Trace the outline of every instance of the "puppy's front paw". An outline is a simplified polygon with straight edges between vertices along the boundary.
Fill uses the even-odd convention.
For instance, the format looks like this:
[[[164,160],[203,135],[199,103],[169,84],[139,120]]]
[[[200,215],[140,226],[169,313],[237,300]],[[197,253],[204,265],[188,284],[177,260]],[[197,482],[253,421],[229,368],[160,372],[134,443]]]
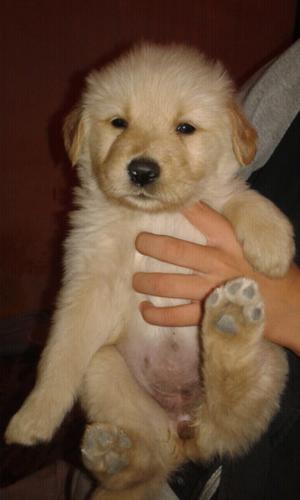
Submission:
[[[242,245],[245,254],[248,260],[256,270],[265,274],[271,277],[281,277],[285,275],[293,258],[295,250],[293,235],[293,229],[289,221],[283,213],[269,200],[264,198],[253,190],[249,190],[239,195],[233,197],[224,207],[224,214],[230,221],[235,231],[236,236]]]
[[[271,277],[281,277],[285,275],[288,270],[294,254],[294,245],[292,229],[287,220],[283,219],[275,225],[273,220],[268,224],[258,222],[253,226],[251,235],[251,228],[244,227],[238,228],[237,233],[238,238],[242,243],[244,252],[249,262],[253,265],[255,269]]]
[[[5,432],[5,440],[7,444],[20,444],[26,446],[30,446],[49,441],[51,439],[53,432],[53,428],[50,424],[49,419],[49,414],[45,413],[42,407],[38,408],[33,404],[27,404],[27,401],[23,406],[12,418]]]

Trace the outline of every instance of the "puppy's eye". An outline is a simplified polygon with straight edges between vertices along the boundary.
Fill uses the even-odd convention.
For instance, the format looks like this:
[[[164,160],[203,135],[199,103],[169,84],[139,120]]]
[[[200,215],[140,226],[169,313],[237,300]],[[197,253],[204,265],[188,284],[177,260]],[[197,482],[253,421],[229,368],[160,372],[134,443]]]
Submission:
[[[196,130],[195,127],[188,123],[181,123],[177,125],[176,130],[177,133],[189,135],[189,134],[193,134],[195,131]]]
[[[115,128],[127,128],[128,124],[126,120],[122,118],[116,118],[112,120],[111,123]]]

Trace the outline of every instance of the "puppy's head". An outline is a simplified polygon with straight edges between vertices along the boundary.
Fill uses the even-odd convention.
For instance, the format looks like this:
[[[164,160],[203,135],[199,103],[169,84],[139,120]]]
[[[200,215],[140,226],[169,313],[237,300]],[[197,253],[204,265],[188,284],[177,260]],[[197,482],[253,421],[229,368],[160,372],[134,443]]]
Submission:
[[[210,63],[195,50],[180,46],[163,46],[146,44],[137,47],[100,71],[93,72],[87,79],[87,85],[81,101],[67,118],[64,127],[65,145],[73,164],[79,164],[84,174],[93,177],[104,194],[113,201],[148,211],[177,208],[202,197],[209,179],[214,178],[217,183],[233,176],[239,164],[248,164],[255,154],[255,133],[234,102],[231,82],[220,63]]]

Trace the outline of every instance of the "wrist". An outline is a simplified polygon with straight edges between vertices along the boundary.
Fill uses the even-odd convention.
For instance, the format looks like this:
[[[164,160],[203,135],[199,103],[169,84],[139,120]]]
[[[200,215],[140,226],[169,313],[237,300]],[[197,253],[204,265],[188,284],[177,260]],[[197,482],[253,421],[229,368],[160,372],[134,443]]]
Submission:
[[[278,279],[271,279],[257,273],[256,280],[260,287],[265,302],[266,314],[266,320],[265,337],[274,342],[293,351],[299,355],[300,353],[300,270],[297,266],[293,264],[285,277]]]

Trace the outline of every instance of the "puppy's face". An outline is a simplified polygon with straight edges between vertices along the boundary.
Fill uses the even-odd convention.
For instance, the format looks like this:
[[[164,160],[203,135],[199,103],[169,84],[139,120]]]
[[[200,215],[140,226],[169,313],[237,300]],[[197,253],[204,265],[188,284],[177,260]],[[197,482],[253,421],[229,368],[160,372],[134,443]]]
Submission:
[[[147,211],[152,211],[177,208],[197,199],[208,178],[217,173],[221,168],[237,168],[236,156],[241,163],[247,163],[254,153],[254,132],[232,103],[231,84],[220,64],[211,64],[195,51],[182,47],[167,47],[145,45],[134,50],[99,72],[92,73],[87,81],[87,88],[79,107],[71,113],[65,124],[65,143],[72,161],[86,168],[96,179],[101,190],[111,200]]]

